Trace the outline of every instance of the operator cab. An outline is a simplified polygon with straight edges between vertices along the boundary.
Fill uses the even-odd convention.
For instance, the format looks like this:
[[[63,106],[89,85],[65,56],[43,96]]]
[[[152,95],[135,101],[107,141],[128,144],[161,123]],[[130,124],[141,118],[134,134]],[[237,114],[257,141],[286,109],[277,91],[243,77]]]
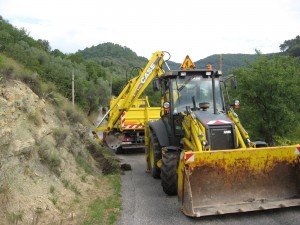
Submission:
[[[194,111],[201,111],[210,113],[214,113],[214,105],[216,108],[216,113],[225,112],[225,108],[220,85],[219,75],[216,75],[214,71],[200,70],[192,70],[188,71],[173,71],[172,75],[178,74],[172,79],[170,79],[170,94],[171,107],[173,114],[176,114],[187,111],[187,107]],[[213,95],[215,89],[215,105]],[[212,82],[212,78],[213,74],[214,74],[214,82]]]

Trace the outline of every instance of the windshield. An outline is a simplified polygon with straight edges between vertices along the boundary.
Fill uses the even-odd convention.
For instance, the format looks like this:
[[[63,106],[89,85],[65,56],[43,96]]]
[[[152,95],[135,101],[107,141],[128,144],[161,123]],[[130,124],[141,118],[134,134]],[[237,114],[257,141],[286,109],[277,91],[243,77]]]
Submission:
[[[191,77],[189,76],[184,78],[177,78],[173,80],[172,84],[172,88],[174,107],[174,113],[182,112],[186,110],[186,106],[193,108],[193,96],[195,99],[196,107],[200,110],[200,103],[204,104],[207,111],[213,111],[213,101],[212,80],[211,78],[205,78],[198,76]],[[216,77],[215,81],[216,103],[217,111],[223,111],[222,97],[220,88],[219,79]]]

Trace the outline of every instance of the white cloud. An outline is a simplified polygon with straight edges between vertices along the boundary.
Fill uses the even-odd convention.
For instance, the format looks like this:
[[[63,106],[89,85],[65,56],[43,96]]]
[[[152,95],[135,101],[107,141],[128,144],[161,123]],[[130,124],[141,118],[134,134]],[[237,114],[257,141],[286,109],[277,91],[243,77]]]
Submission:
[[[181,62],[188,53],[194,61],[212,54],[227,53],[254,53],[254,49],[258,48],[264,53],[275,52],[279,51],[279,45],[285,40],[294,38],[299,34],[300,14],[300,5],[297,0],[246,0],[242,1],[236,0],[192,0],[186,1],[172,0],[154,0],[150,1],[132,0],[113,0],[107,1],[97,0],[0,0],[0,8],[3,17],[11,22],[14,26],[23,27],[36,39],[47,39],[53,49],[57,48],[66,53],[75,52],[80,49],[105,42],[113,42],[130,48],[139,55],[150,58],[153,51],[164,50],[171,52],[173,61]]]

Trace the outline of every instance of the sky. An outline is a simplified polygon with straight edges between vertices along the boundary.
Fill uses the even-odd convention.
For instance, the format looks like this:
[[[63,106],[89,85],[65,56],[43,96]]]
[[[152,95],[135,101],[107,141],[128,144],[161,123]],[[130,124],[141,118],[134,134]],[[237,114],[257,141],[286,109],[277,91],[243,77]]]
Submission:
[[[207,57],[214,54],[241,53],[254,54],[256,49],[264,53],[280,52],[279,45],[286,40],[294,39],[300,32],[300,0],[294,0],[172,0],[49,0],[0,0],[0,15],[14,26],[19,28],[23,28],[35,39],[48,40],[52,50],[57,49],[65,53],[74,53],[87,47],[96,46],[101,43],[110,42],[128,47],[139,55],[150,59],[154,51],[168,51],[171,55],[171,61],[182,62],[187,54],[194,61]]]

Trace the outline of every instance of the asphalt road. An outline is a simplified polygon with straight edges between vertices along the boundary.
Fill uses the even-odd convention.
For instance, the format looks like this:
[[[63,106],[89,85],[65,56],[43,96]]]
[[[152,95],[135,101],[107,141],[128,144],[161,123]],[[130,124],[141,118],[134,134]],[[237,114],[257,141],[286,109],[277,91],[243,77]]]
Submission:
[[[178,204],[177,196],[172,197],[165,195],[161,186],[161,182],[159,179],[155,179],[149,174],[145,172],[145,159],[142,151],[131,151],[133,152],[118,156],[124,164],[125,163],[131,164],[132,168],[132,171],[126,171],[122,178],[123,210],[118,225],[169,225],[174,224],[179,225],[194,224],[217,225],[257,225],[261,224],[266,225],[300,225],[300,207],[262,211],[223,215],[194,218],[190,218],[184,215],[180,210]]]

